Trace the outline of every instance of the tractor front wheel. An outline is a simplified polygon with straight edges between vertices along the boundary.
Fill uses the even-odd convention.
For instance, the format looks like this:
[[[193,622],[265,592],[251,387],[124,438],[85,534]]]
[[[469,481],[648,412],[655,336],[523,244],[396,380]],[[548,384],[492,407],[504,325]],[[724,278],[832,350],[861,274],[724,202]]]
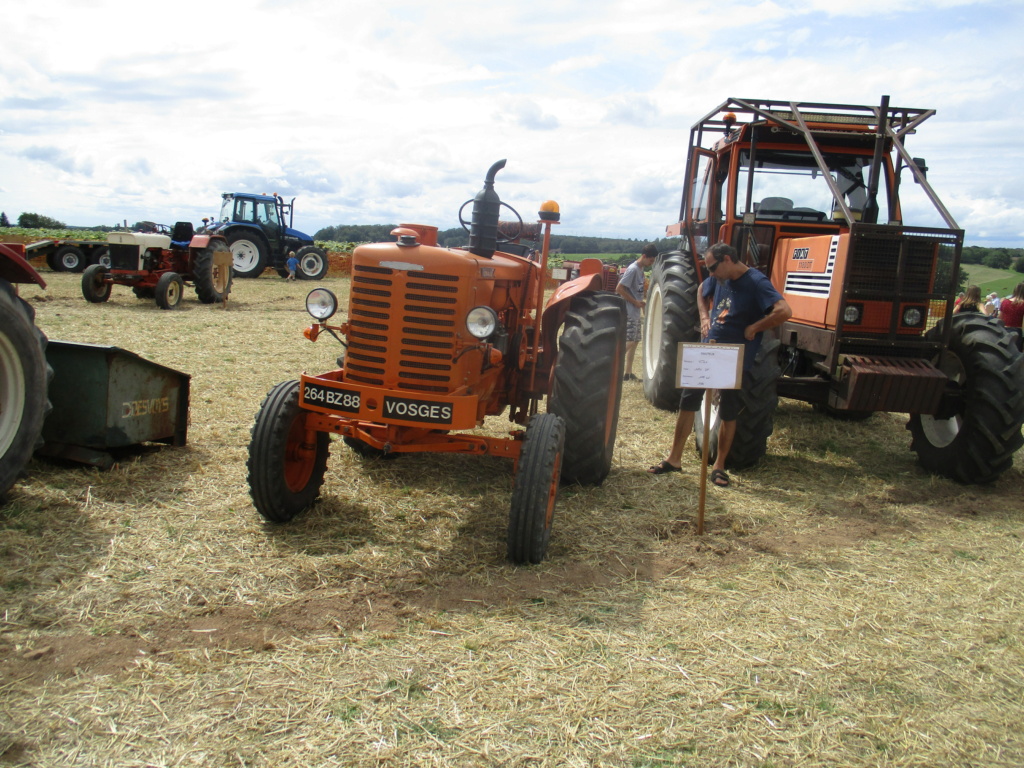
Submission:
[[[562,482],[600,485],[611,469],[621,398],[626,338],[625,333],[626,316],[623,299],[615,294],[586,293],[572,299],[559,342],[559,352],[548,410],[562,418],[565,424],[565,447],[562,465]]]
[[[106,302],[111,295],[112,283],[105,280],[106,269],[100,264],[93,264],[86,268],[82,276],[81,288],[84,298],[91,303],[99,303]]]
[[[514,481],[507,540],[507,558],[516,564],[539,563],[545,558],[550,538],[555,503],[560,483],[562,457],[565,438],[565,425],[560,417],[552,413],[534,415],[528,424]]]
[[[232,254],[234,275],[241,278],[259,278],[267,266],[269,248],[261,236],[243,229],[234,229],[228,231],[225,236]]]
[[[992,482],[1012,464],[1013,454],[1024,442],[1021,431],[1024,420],[1024,357],[1017,348],[1013,335],[997,319],[976,313],[954,314],[949,347],[938,364],[960,393],[958,411],[947,419],[925,414],[912,414],[906,427],[912,434],[911,449],[916,452],[920,463],[926,470],[967,484]],[[940,338],[941,325],[928,332],[927,337]]]
[[[778,404],[777,383],[781,370],[778,361],[779,340],[772,338],[763,338],[752,368],[743,374],[743,387],[740,393],[741,409],[736,421],[736,430],[726,463],[727,468],[743,469],[756,465],[767,452],[767,441],[774,429],[774,414]],[[708,462],[713,463],[717,455],[719,433],[721,425],[717,404],[711,407]],[[703,409],[696,413],[693,428],[698,455],[703,455]],[[710,390],[705,396],[711,396]]]
[[[195,257],[193,267],[193,277],[195,289],[200,302],[208,304],[225,301],[230,293],[232,282],[232,271],[231,258],[218,257],[218,254],[227,254],[229,250],[226,244],[220,240],[211,240],[207,247],[201,250]]]
[[[646,302],[642,345],[643,355],[643,380],[644,396],[654,407],[667,411],[678,412],[680,393],[676,384],[676,370],[678,342],[700,342],[700,326],[697,299],[699,279],[693,258],[688,251],[674,251],[659,256],[652,271],[649,293]]]
[[[31,457],[39,441],[45,417],[49,409],[47,390],[51,372],[45,358],[46,337],[34,325],[34,312],[31,306],[17,296],[12,286],[5,280],[0,279],[0,498],[5,495]]]
[[[184,284],[180,275],[175,272],[166,272],[160,276],[154,290],[155,290],[154,296],[157,305],[162,309],[168,310],[176,308],[182,299]]]
[[[87,264],[85,256],[82,250],[76,246],[68,245],[64,245],[57,249],[54,255],[55,260],[60,264],[62,271],[75,272],[82,272],[85,268]]]
[[[311,245],[300,248],[296,253],[299,264],[296,273],[296,278],[307,280],[321,280],[327,273],[329,264],[326,252],[316,246]]]
[[[247,464],[249,489],[255,507],[259,514],[272,523],[286,523],[311,506],[317,498],[324,480],[329,452],[329,436],[324,432],[309,432],[305,426],[306,414],[298,405],[299,381],[286,381],[275,386],[264,399],[252,429]]]

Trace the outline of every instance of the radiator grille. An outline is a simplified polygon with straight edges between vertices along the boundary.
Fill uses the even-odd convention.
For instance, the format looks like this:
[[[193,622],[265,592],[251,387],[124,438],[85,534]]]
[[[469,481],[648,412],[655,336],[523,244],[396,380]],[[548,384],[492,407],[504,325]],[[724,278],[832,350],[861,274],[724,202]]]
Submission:
[[[348,340],[349,346],[345,364],[346,375],[353,380],[368,384],[421,392],[447,392],[453,388],[456,316],[462,290],[458,276],[397,270],[367,265],[355,265],[353,269]]]

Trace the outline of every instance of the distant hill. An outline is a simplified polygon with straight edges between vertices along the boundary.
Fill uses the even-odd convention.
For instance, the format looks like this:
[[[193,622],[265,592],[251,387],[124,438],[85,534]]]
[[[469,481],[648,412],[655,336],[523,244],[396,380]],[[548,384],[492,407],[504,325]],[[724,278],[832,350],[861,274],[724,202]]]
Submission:
[[[649,241],[638,239],[608,238],[573,236],[563,236],[552,234],[550,247],[552,251],[564,254],[597,254],[638,255],[643,246]],[[313,234],[314,240],[357,243],[372,242],[387,242],[391,240],[389,232],[398,225],[375,224],[377,225],[341,225],[326,227]],[[468,233],[461,227],[438,231],[438,244],[444,247],[467,245],[469,238]],[[654,241],[660,250],[668,250],[676,246],[678,239],[663,239]]]

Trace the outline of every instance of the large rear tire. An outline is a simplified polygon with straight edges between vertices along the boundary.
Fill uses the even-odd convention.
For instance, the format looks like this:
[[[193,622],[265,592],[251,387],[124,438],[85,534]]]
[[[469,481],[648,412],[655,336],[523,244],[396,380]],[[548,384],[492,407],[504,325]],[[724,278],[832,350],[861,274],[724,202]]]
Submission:
[[[678,411],[680,394],[676,381],[678,342],[700,342],[700,322],[697,301],[698,286],[700,281],[693,258],[688,251],[675,251],[660,255],[653,268],[646,305],[642,345],[643,353],[643,384],[645,398],[656,408],[673,412]]]
[[[295,253],[299,263],[296,273],[296,278],[307,280],[321,280],[327,273],[329,264],[326,252],[314,245],[309,245],[301,248]],[[288,271],[285,270],[285,277]]]
[[[561,417],[565,424],[565,445],[562,463],[562,482],[600,485],[611,469],[621,398],[625,348],[625,306],[622,297],[607,293],[586,293],[572,299],[559,342],[559,354],[554,373],[554,383],[547,410]]]
[[[62,271],[75,272],[82,272],[87,265],[87,261],[83,252],[80,248],[70,245],[65,245],[58,248],[54,255],[55,260],[60,264]]]
[[[269,247],[261,236],[245,229],[235,228],[227,232],[225,236],[233,256],[233,271],[235,276],[241,278],[259,278],[267,266]]]
[[[184,284],[181,276],[174,272],[166,272],[160,276],[154,290],[154,297],[157,305],[162,309],[168,310],[176,308],[181,301],[184,289]]]
[[[740,393],[741,408],[736,424],[736,431],[726,461],[726,467],[732,469],[744,469],[755,465],[762,460],[767,451],[767,441],[774,429],[774,414],[778,404],[777,385],[781,370],[778,360],[779,340],[772,338],[763,338],[753,367],[744,373],[743,387]],[[709,462],[713,463],[717,456],[719,434],[721,423],[717,405],[713,405],[711,411],[709,441]],[[698,456],[703,454],[703,410],[696,412],[693,428]]]
[[[545,558],[550,538],[554,507],[560,483],[561,467],[566,427],[560,417],[552,413],[535,414],[528,424],[514,482],[507,540],[507,558],[515,564],[540,563]]]
[[[39,442],[44,420],[50,408],[47,393],[50,371],[45,358],[46,337],[34,326],[34,310],[16,295],[10,283],[0,278],[0,498],[4,497],[30,459]]]
[[[912,435],[911,449],[916,452],[921,465],[930,472],[948,477],[963,483],[990,483],[1011,466],[1014,453],[1024,442],[1021,431],[1024,420],[1024,358],[1018,349],[1013,335],[996,319],[975,313],[953,315],[949,348],[938,364],[961,393],[959,410],[949,418],[938,418],[925,414],[912,414],[907,425]],[[941,325],[925,334],[936,338],[941,335]]]
[[[286,381],[275,386],[266,396],[257,415],[252,429],[247,464],[249,489],[255,507],[259,514],[270,522],[279,523],[287,522],[310,507],[318,497],[324,479],[329,452],[329,436],[322,432],[309,433],[305,428],[305,413],[298,405],[299,381]]]
[[[225,266],[218,266],[216,255],[220,253],[227,253],[229,249],[222,240],[213,240],[195,256],[193,267],[193,277],[195,290],[200,301],[207,304],[225,301],[230,293],[232,282],[232,267],[230,263]]]

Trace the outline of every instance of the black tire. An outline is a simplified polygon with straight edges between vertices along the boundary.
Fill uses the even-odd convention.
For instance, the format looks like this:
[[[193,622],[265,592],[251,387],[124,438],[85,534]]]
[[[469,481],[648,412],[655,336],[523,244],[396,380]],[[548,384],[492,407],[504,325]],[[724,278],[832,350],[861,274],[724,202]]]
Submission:
[[[299,263],[296,272],[296,278],[306,280],[322,280],[328,271],[329,264],[326,252],[314,245],[309,245],[301,248],[295,253]],[[287,276],[287,268],[284,275]]]
[[[17,296],[12,285],[0,278],[0,500],[4,497],[30,459],[40,440],[43,424],[50,409],[47,393],[51,372],[45,358],[46,336],[34,325],[34,311],[28,304]]]
[[[54,255],[55,260],[61,265],[61,271],[76,272],[82,272],[87,265],[87,261],[83,252],[80,248],[72,245],[65,245],[58,248]]]
[[[912,435],[911,449],[916,452],[920,463],[926,470],[967,484],[992,482],[1012,464],[1013,454],[1024,442],[1021,431],[1024,420],[1024,358],[1018,349],[1013,335],[996,319],[975,313],[953,315],[949,350],[939,364],[962,394],[959,411],[950,418],[941,419],[925,414],[912,414],[907,425]],[[935,338],[941,336],[941,325],[925,335]]]
[[[646,306],[642,345],[643,353],[643,385],[645,398],[657,409],[678,412],[680,392],[676,385],[676,373],[678,342],[700,342],[700,322],[697,301],[697,293],[700,280],[692,256],[687,251],[676,251],[659,255],[652,272]]]
[[[507,541],[507,558],[515,564],[540,563],[545,558],[550,538],[554,507],[560,482],[562,457],[565,438],[565,425],[560,417],[553,413],[535,414],[528,424],[513,486]]]
[[[109,248],[101,247],[93,250],[90,255],[90,263],[100,265],[105,269],[109,271],[112,265]]]
[[[140,299],[147,299],[151,300],[155,298],[155,290],[153,287],[133,286],[132,290],[135,296]]]
[[[554,382],[547,410],[561,417],[565,424],[564,456],[562,462],[562,482],[598,485],[604,481],[611,468],[621,399],[626,339],[625,334],[626,317],[624,300],[618,295],[607,293],[586,293],[573,297],[559,342],[559,353],[554,372]]]
[[[63,272],[64,270],[57,256],[56,251],[46,254],[45,261],[50,269],[55,272]]]
[[[84,298],[91,303],[102,303],[107,301],[111,295],[112,283],[105,281],[106,271],[101,264],[93,264],[86,268],[82,276],[81,287]]]
[[[206,247],[196,254],[193,265],[193,278],[195,290],[200,301],[207,304],[222,302],[228,298],[232,284],[232,267],[229,263],[226,269],[219,267],[215,264],[216,254],[229,251],[227,245],[222,240],[212,240]]]
[[[264,399],[252,428],[247,465],[250,494],[257,512],[269,522],[285,523],[310,507],[318,497],[324,480],[329,452],[329,437],[327,433],[317,431],[314,446],[304,448],[306,433],[304,426],[305,413],[298,405],[299,381],[286,381],[275,386]]]
[[[174,272],[166,272],[160,276],[154,290],[154,297],[157,305],[162,309],[168,310],[176,308],[181,301],[184,289],[184,284],[181,276]]]
[[[774,414],[778,404],[777,385],[781,370],[778,360],[779,343],[777,339],[764,337],[752,368],[744,373],[743,387],[740,392],[741,410],[737,419],[735,435],[726,460],[726,467],[732,469],[744,469],[755,465],[763,459],[767,450],[767,441],[774,429]],[[709,440],[709,462],[713,463],[717,455],[718,438],[721,421],[718,417],[717,405],[712,405]],[[698,455],[703,455],[703,410],[696,412],[693,428]]]
[[[235,277],[244,278],[259,278],[267,266],[269,254],[269,247],[261,235],[243,228],[229,229],[225,236],[233,257],[233,273]]]

